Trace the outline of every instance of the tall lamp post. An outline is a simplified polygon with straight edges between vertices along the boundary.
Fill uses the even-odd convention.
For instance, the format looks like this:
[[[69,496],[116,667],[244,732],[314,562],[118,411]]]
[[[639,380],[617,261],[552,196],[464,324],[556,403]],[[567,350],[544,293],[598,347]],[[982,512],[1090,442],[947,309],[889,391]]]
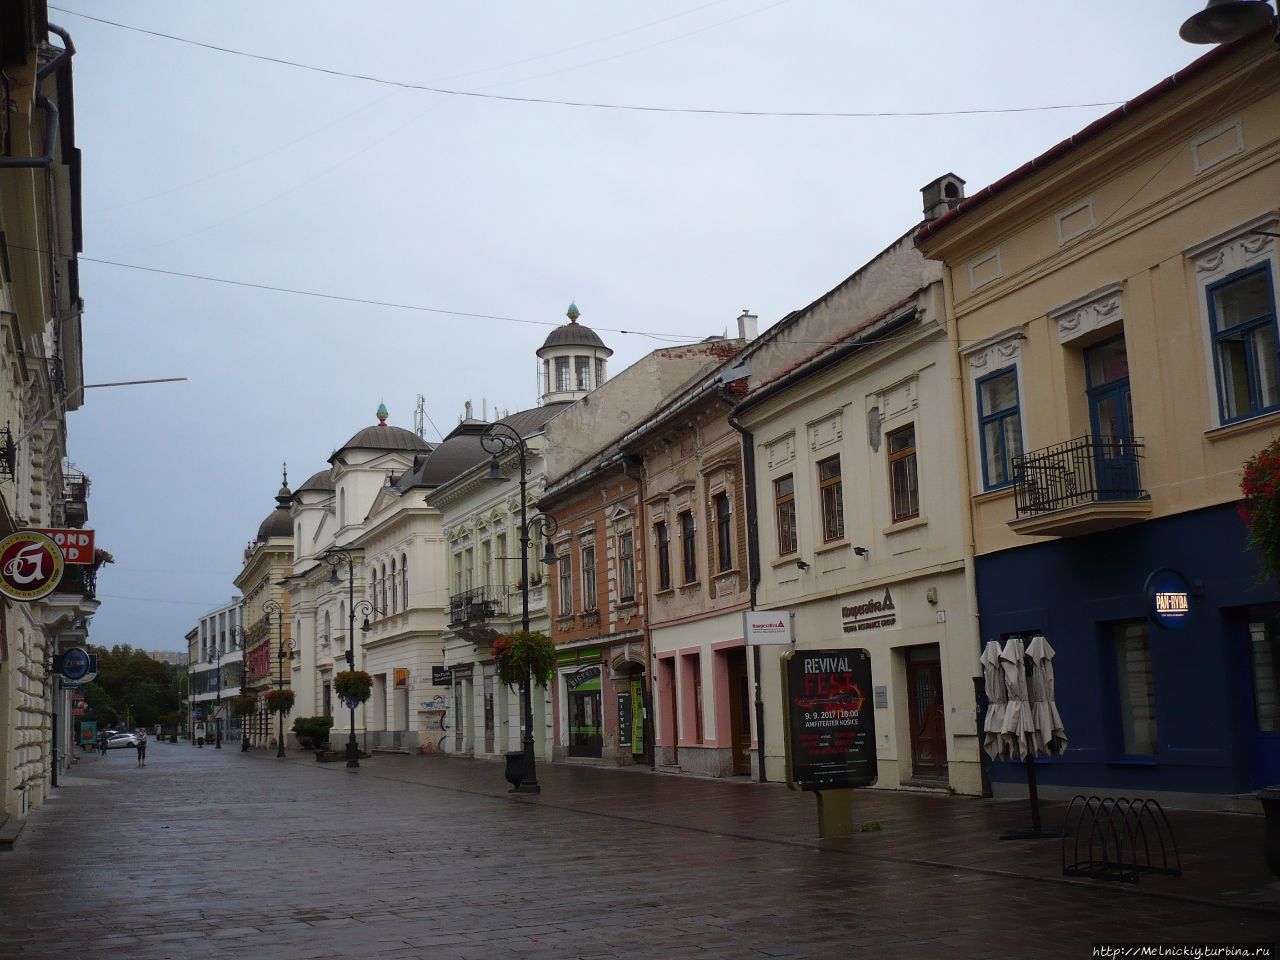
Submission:
[[[209,657],[209,663],[216,664],[216,699],[214,715],[215,735],[215,748],[222,749],[221,716],[221,671],[220,667],[221,651],[215,638]]]
[[[339,566],[345,563],[347,570],[349,627],[347,648],[345,656],[348,670],[354,671],[355,622],[354,575],[354,561],[351,551],[341,547],[331,547],[321,558],[332,567],[328,583],[333,586],[338,586],[341,582],[338,573]],[[348,699],[347,703],[350,713],[349,737],[346,748],[346,767],[359,767],[359,751],[354,732],[354,723],[356,702]]]
[[[283,615],[281,606],[275,600],[266,600],[263,605],[264,614],[263,619],[265,629],[269,632],[271,616],[275,617],[277,625],[277,650],[278,668],[277,689],[282,691],[284,687],[284,667],[286,656],[286,650],[283,638]],[[277,758],[285,758],[283,725],[284,713],[278,712],[278,745]]]
[[[531,526],[540,526],[546,538],[546,547],[541,561],[545,563],[554,563],[556,559],[549,537],[557,528],[554,518],[544,512],[530,521],[527,515],[526,495],[528,447],[518,430],[500,421],[493,424],[481,438],[481,446],[491,457],[487,479],[504,483],[508,479],[502,471],[499,456],[514,449],[517,453],[520,514],[520,535],[522,631],[527,634],[530,626],[529,605],[529,547]],[[520,681],[520,693],[523,703],[523,770],[521,780],[514,792],[540,794],[540,786],[537,781],[534,748],[532,706],[532,686],[530,676],[527,671]]]
[[[229,629],[234,642],[238,641],[240,645],[242,670],[241,669],[240,697],[246,696],[247,682],[247,644],[248,634],[243,626],[237,625]],[[250,741],[248,727],[245,717],[239,717],[242,734],[241,747],[242,752],[247,752],[250,748]]]

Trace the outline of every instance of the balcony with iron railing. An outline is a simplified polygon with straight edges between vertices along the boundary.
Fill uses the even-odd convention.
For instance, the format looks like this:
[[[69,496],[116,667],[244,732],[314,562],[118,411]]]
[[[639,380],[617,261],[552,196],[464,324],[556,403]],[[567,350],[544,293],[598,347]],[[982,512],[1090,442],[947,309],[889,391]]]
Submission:
[[[449,625],[460,626],[482,624],[491,619],[509,615],[507,586],[488,585],[474,588],[451,596],[449,603]]]
[[[1017,534],[1048,536],[1077,536],[1139,522],[1149,517],[1152,509],[1151,496],[1141,487],[1140,466],[1144,444],[1140,438],[1128,438],[1084,436],[1012,458],[1016,517],[1008,525]]]

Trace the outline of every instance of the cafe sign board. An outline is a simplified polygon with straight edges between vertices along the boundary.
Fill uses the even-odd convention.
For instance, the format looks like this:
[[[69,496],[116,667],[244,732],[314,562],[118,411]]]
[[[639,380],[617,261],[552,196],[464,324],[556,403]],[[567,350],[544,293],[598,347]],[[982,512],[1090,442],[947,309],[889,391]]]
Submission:
[[[1157,625],[1166,629],[1174,630],[1183,628],[1189,620],[1192,610],[1192,588],[1185,576],[1173,569],[1163,568],[1152,572],[1148,577],[1144,587],[1150,619]]]
[[[61,581],[64,568],[63,552],[52,538],[38,531],[28,529],[18,531],[0,540],[0,593],[9,599],[25,602],[36,601],[52,593]]]
[[[782,658],[787,783],[795,790],[833,790],[874,785],[878,776],[870,655],[866,649],[788,650]]]
[[[47,535],[62,549],[65,564],[92,565],[94,558],[94,531],[90,529],[54,529],[36,528],[37,532]]]

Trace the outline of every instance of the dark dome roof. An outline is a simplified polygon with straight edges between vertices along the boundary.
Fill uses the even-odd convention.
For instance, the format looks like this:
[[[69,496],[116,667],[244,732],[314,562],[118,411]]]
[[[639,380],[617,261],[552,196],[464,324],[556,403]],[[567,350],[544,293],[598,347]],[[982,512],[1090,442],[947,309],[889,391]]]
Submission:
[[[382,424],[362,428],[339,449],[357,449],[390,450],[413,452],[428,452],[431,448],[423,439],[416,434],[404,428]]]
[[[306,491],[328,492],[333,490],[334,486],[331,477],[331,468],[326,468],[315,473],[293,492],[295,496],[300,493]]]
[[[259,528],[256,538],[258,542],[264,542],[270,538],[277,537],[291,538],[293,534],[293,522],[288,508],[277,507],[264,519]]]
[[[585,325],[575,322],[571,322],[560,326],[551,332],[538,352],[541,356],[541,351],[546,349],[570,346],[580,346],[589,347],[605,352],[606,356],[612,355],[612,350],[607,348],[597,333]]]

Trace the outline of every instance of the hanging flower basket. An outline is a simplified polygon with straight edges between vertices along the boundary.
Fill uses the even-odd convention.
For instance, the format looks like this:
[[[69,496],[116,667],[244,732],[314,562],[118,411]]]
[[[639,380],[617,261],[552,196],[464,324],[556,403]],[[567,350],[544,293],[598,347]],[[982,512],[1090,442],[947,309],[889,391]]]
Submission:
[[[369,699],[372,686],[372,677],[365,671],[344,671],[335,674],[333,686],[335,691],[340,698],[349,703],[353,701],[357,704],[363,703]]]
[[[493,649],[495,657],[497,675],[504,684],[517,686],[527,675],[540,686],[545,686],[554,672],[556,655],[554,643],[546,633],[539,631],[527,632],[519,631],[514,633],[500,636],[494,641]]]
[[[288,715],[293,708],[295,701],[295,692],[291,689],[276,689],[266,692],[266,704],[268,711],[274,714]]]
[[[253,715],[257,709],[257,698],[250,696],[235,696],[231,702],[232,714],[237,717],[247,717]]]
[[[1248,527],[1250,544],[1256,553],[1264,574],[1271,579],[1280,579],[1280,437],[1246,461],[1240,488],[1244,498],[1237,510]]]

